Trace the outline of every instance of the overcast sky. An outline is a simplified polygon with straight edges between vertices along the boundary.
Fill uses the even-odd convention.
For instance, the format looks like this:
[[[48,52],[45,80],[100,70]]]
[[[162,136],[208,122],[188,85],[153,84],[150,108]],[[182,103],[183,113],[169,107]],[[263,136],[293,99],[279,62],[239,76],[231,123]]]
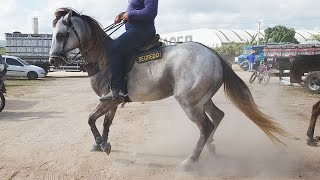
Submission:
[[[156,19],[156,27],[159,34],[200,28],[223,29],[231,29],[254,30],[258,29],[257,22],[261,19],[265,20],[261,28],[263,29],[270,26],[281,25],[292,27],[298,30],[306,29],[309,30],[320,30],[320,1],[318,0],[159,0],[159,8],[158,15]],[[25,33],[32,33],[32,17],[39,17],[39,33],[51,33],[52,29],[51,25],[54,17],[53,14],[55,10],[60,7],[71,7],[85,14],[96,18],[102,24],[106,26],[112,23],[115,15],[126,9],[127,0],[26,0],[0,0],[0,15],[1,19],[0,28],[0,39],[4,39],[4,33],[18,31]]]

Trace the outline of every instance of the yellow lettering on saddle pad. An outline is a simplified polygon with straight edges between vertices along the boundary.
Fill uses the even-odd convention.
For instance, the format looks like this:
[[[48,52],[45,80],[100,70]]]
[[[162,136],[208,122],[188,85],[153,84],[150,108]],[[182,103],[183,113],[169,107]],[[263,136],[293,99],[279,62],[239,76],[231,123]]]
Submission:
[[[143,53],[138,55],[136,59],[138,63],[143,63],[154,60],[161,59],[162,57],[162,52],[160,51],[151,51],[153,52],[149,52]]]

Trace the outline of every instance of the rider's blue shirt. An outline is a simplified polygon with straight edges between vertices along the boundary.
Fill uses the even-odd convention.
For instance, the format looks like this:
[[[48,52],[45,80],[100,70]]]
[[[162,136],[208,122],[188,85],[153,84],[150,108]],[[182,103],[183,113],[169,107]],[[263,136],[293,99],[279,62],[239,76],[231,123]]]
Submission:
[[[151,30],[155,31],[155,28],[154,21],[158,11],[158,0],[128,0],[128,7],[126,12],[128,12],[129,16],[129,20],[126,24],[126,30],[128,30],[132,28],[141,28],[145,30]]]

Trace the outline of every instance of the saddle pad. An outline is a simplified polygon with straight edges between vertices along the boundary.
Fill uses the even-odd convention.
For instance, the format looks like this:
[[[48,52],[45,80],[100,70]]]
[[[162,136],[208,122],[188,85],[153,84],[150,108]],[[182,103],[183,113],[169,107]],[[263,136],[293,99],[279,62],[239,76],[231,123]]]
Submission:
[[[135,59],[139,64],[155,60],[163,58],[162,57],[162,48],[154,48],[156,49],[149,50],[138,54]]]

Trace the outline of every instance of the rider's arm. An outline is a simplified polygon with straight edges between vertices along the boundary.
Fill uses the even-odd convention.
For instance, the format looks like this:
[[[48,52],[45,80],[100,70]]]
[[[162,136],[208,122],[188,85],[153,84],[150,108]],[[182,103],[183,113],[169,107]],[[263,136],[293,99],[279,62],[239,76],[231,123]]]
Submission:
[[[144,3],[145,7],[143,9],[139,10],[132,10],[128,12],[129,20],[145,20],[154,19],[156,17],[158,9],[158,0],[144,0]]]

